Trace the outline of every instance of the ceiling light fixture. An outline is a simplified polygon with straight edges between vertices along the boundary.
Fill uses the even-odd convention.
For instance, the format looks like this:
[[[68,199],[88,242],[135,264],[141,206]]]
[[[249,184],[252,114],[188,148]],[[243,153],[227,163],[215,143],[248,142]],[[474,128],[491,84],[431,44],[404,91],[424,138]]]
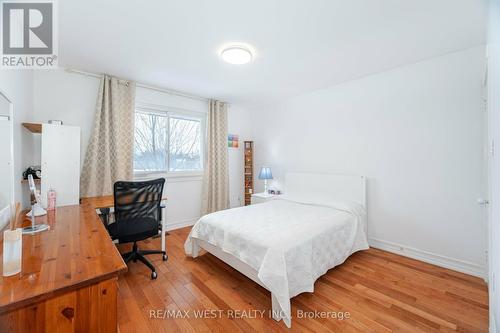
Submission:
[[[249,48],[239,45],[233,45],[223,49],[220,55],[223,60],[228,63],[233,64],[239,65],[248,63],[252,61],[253,55]]]

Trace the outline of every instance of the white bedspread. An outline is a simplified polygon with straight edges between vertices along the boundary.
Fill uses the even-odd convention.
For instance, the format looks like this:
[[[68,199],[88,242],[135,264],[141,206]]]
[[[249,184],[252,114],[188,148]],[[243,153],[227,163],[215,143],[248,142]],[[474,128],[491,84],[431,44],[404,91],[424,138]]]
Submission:
[[[315,281],[329,269],[344,262],[354,252],[368,248],[366,236],[366,215],[364,207],[355,203],[337,202],[315,198],[289,198],[281,195],[279,200],[221,211],[203,216],[193,227],[185,243],[185,254],[192,256],[198,252],[193,238],[203,240],[232,255],[253,268],[258,272],[258,278],[276,298],[282,310],[280,316],[289,328],[291,324],[291,315],[290,298],[302,292],[313,292]]]

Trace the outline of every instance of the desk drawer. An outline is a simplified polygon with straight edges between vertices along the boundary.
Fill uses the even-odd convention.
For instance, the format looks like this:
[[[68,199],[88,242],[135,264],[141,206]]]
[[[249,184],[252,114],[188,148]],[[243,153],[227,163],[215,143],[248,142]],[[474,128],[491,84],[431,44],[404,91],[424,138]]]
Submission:
[[[0,332],[22,332],[39,333],[46,332],[50,333],[93,332],[105,333],[110,332],[117,332],[117,277],[88,286],[67,292],[34,304],[30,304],[26,306],[0,315]]]

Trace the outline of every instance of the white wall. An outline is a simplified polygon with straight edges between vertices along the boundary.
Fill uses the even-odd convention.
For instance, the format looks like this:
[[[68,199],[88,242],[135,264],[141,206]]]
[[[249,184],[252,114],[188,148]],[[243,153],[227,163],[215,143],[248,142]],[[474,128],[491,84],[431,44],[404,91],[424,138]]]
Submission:
[[[498,159],[498,149],[495,148],[495,151],[491,154],[489,167],[490,173],[490,203],[489,254],[489,277],[490,315],[490,332],[497,332],[497,328],[500,323],[500,293],[498,289],[498,278],[500,275],[500,228],[499,224],[500,218],[500,205],[497,201],[500,197],[500,176],[498,169],[500,165]],[[488,106],[489,128],[489,139],[497,143],[493,147],[500,145],[500,130],[499,126],[500,122],[500,1],[496,0],[490,0],[490,12],[488,38]]]
[[[32,96],[33,92],[33,73],[29,70],[0,70],[0,90],[13,102],[14,151],[14,184],[15,200],[21,202],[23,207],[27,207],[29,203],[29,192],[26,185],[21,185],[22,173],[29,165],[33,164],[32,155],[33,157],[33,135],[28,131],[22,127],[21,123],[32,121],[33,115],[33,100]]]
[[[34,74],[34,121],[46,122],[50,119],[63,120],[65,124],[80,126],[82,130],[82,148],[81,152],[82,164],[92,127],[99,84],[99,79],[94,77],[71,73],[61,70],[37,70]],[[201,216],[201,197],[202,177],[197,175],[192,177],[184,177],[168,178],[165,191],[169,199],[168,203],[167,218],[169,228],[185,226],[193,223]],[[136,103],[151,104],[207,113],[208,108],[207,102],[177,96],[138,87],[136,91]],[[237,134],[242,131],[246,116],[245,111],[236,107],[229,107],[229,132]],[[229,156],[230,175],[237,175],[242,174],[242,166],[243,154],[241,149],[230,151]],[[230,187],[232,207],[238,205],[238,198],[243,192],[243,180],[237,182],[231,177]],[[39,158],[36,150],[34,159]],[[237,155],[242,155],[239,160]]]
[[[251,110],[257,169],[262,165],[271,165],[278,187],[286,171],[360,174],[368,177],[368,208],[370,241],[372,245],[479,275],[485,273],[485,247],[486,239],[485,222],[481,220],[481,209],[475,201],[481,195],[482,151],[482,83],[484,79],[485,47],[476,47],[423,62],[380,73],[293,98],[281,104]],[[257,181],[257,190],[264,188],[262,182]]]
[[[93,77],[71,74],[61,70],[35,70],[33,75],[34,81],[34,117],[33,121],[40,122],[46,122],[49,120],[62,120],[65,125],[69,125],[80,126],[82,135],[81,140],[82,145],[81,149],[82,165],[88,140],[90,136],[94,116],[99,85],[99,80]],[[39,149],[35,153],[34,159],[40,160]]]

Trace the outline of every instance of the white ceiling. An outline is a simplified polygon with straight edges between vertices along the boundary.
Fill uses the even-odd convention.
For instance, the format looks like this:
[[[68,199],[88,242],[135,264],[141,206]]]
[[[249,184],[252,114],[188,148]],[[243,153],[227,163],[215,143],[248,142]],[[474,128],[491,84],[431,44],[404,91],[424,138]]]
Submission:
[[[389,69],[480,44],[485,43],[486,0],[226,0],[59,0],[59,66],[97,72],[104,72],[145,83],[238,103],[266,103]],[[254,63],[238,66],[223,63],[218,55],[221,46],[230,42],[245,42],[257,49]]]

